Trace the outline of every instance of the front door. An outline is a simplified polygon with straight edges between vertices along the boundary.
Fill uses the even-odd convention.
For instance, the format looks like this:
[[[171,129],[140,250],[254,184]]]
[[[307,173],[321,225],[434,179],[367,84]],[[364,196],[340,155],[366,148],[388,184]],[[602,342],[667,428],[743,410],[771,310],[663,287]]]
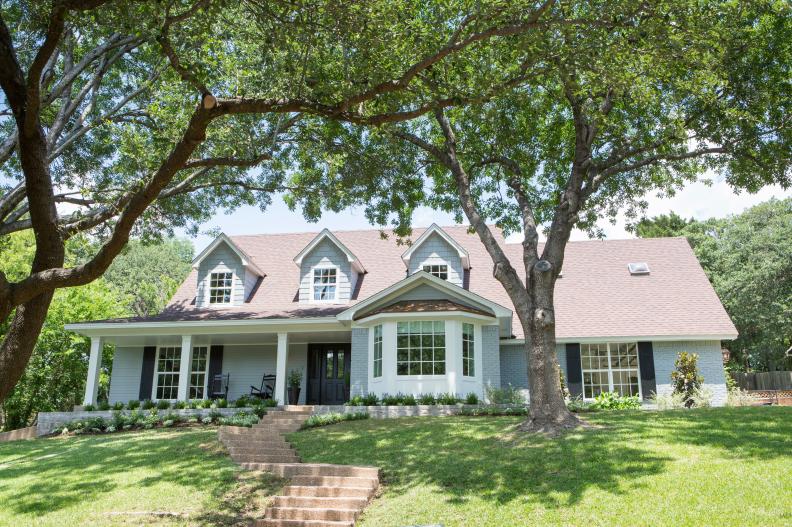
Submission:
[[[349,370],[351,361],[350,350],[350,344],[309,344],[308,355],[308,383],[307,404],[316,404],[339,405],[348,401],[350,380]]]

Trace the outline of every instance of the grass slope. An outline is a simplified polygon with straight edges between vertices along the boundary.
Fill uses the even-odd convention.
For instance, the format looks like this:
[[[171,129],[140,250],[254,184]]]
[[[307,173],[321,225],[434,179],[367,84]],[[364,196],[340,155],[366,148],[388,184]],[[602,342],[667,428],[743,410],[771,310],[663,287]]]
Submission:
[[[360,524],[365,527],[398,527],[406,525],[441,524],[445,527],[465,526],[588,525],[738,525],[777,526],[792,525],[792,408],[777,407],[655,412],[619,412],[586,415],[586,419],[602,428],[569,434],[556,441],[514,433],[520,418],[423,418],[357,421],[296,433],[289,436],[305,461],[382,466],[386,486],[383,495],[368,508]]]
[[[224,494],[234,487],[236,467],[219,447],[215,429],[171,429],[109,435],[43,439],[0,443],[0,526],[125,525],[194,525],[197,519],[219,508]],[[164,511],[186,515],[181,518],[164,518],[137,515],[135,511]]]

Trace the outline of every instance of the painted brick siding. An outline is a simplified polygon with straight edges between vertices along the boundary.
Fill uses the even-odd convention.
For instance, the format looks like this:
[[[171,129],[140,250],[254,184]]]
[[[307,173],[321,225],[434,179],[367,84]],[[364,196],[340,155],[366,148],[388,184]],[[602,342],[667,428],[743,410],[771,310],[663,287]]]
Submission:
[[[353,328],[351,335],[351,351],[350,394],[352,396],[366,394],[368,389],[368,369],[369,357],[368,342],[368,328]]]
[[[698,354],[698,369],[704,380],[704,385],[712,390],[713,394],[712,405],[721,406],[725,404],[727,396],[720,341],[678,341],[676,342],[653,342],[656,381],[658,394],[668,394],[672,392],[671,375],[675,368],[674,364],[679,352],[685,351]]]
[[[462,286],[464,276],[461,261],[456,250],[447,243],[442,237],[437,234],[432,234],[411,254],[409,262],[409,272],[412,274],[422,269],[424,265],[440,265],[444,264],[448,265],[448,281],[458,286]]]
[[[312,286],[313,278],[312,268],[316,266],[338,266],[337,287],[337,302],[344,303],[350,300],[356,279],[352,278],[354,272],[345,254],[331,240],[325,239],[318,244],[302,260],[300,271],[299,301],[305,303],[313,303],[313,290]]]
[[[237,255],[226,243],[220,244],[200,263],[198,271],[198,285],[196,297],[196,307],[200,308],[209,306],[208,299],[209,280],[212,272],[233,272],[234,276],[233,282],[232,301],[231,305],[237,306],[242,304],[245,299],[245,270],[240,259]]]
[[[499,326],[495,325],[481,326],[482,342],[482,381],[484,386],[490,385],[494,387],[501,387],[501,362],[500,355]]]
[[[143,357],[143,347],[116,347],[113,357],[112,372],[110,387],[109,400],[110,403],[121,402],[125,403],[131,400],[138,400],[139,396]]]
[[[528,389],[528,373],[527,356],[523,345],[505,345],[501,347],[500,357],[501,363],[501,379],[502,387],[510,384],[517,388],[524,389]],[[556,348],[557,359],[562,372],[567,376],[566,363],[565,345],[559,344]]]
[[[224,345],[222,369],[223,374],[230,374],[229,383],[229,400],[234,400],[245,394],[250,394],[250,386],[260,387],[263,374],[276,374],[276,350],[274,345],[250,346],[242,346]]]

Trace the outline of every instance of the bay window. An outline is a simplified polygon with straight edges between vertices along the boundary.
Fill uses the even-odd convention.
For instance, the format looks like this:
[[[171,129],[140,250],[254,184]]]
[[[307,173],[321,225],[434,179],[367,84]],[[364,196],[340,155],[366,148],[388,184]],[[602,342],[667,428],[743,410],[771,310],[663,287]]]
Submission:
[[[382,376],[383,352],[383,342],[382,325],[378,325],[374,327],[373,363],[373,377],[378,378]]]
[[[474,324],[464,323],[462,325],[463,330],[462,335],[462,354],[463,376],[474,377],[475,373],[474,346]]]
[[[446,370],[445,357],[446,350],[445,335],[445,323],[440,321],[397,322],[397,375],[445,375]]]

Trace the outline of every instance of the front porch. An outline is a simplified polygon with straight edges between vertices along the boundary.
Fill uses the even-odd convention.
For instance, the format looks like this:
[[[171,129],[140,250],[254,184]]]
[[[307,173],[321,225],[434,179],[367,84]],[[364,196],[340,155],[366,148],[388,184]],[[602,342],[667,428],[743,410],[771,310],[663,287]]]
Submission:
[[[134,400],[155,400],[184,401],[219,397],[212,386],[214,378],[220,374],[227,382],[227,399],[232,401],[251,394],[251,387],[260,388],[265,375],[274,376],[274,381],[268,380],[274,398],[281,404],[288,403],[288,377],[293,372],[298,372],[301,378],[298,404],[344,404],[350,396],[351,331],[335,323],[335,327],[313,328],[282,325],[270,331],[255,331],[249,324],[230,329],[226,323],[221,331],[206,324],[193,327],[184,325],[179,332],[150,326],[146,328],[116,328],[103,334],[91,335],[91,349],[84,404],[96,405],[102,364],[102,350],[107,343],[115,346],[110,379],[109,404]]]

